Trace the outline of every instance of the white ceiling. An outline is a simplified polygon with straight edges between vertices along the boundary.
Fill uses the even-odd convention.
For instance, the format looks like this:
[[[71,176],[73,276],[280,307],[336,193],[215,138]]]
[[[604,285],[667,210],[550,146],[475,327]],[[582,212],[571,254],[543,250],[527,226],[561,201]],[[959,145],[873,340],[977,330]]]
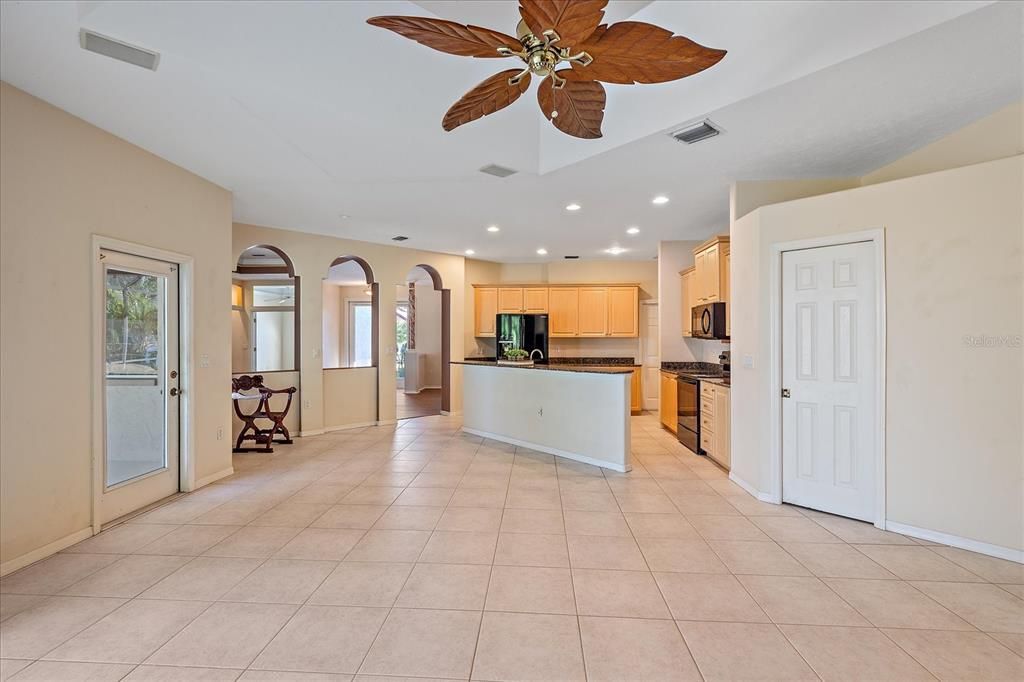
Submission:
[[[477,258],[506,261],[607,257],[601,251],[615,244],[630,249],[619,258],[653,258],[658,240],[702,238],[727,229],[728,184],[734,180],[863,174],[1021,97],[1021,4],[1008,2],[611,2],[609,18],[650,21],[730,53],[719,65],[688,79],[661,85],[609,86],[603,139],[582,141],[559,134],[541,117],[532,91],[506,110],[445,134],[439,124],[445,111],[465,90],[512,62],[462,58],[439,53],[364,23],[370,15],[426,13],[515,33],[516,1],[421,2],[3,2],[0,6],[0,78],[235,192],[235,220],[385,243],[399,233],[411,238],[403,246],[457,253],[474,248]],[[76,34],[82,26],[162,53],[156,73],[80,50]],[[708,114],[727,134],[691,148],[663,134]],[[503,180],[476,172],[491,162],[521,170]],[[660,192],[672,198],[666,206],[652,207],[649,199]],[[584,205],[576,214],[562,210],[569,201]],[[628,225],[640,226],[638,236],[625,235]],[[496,235],[484,231],[492,223],[502,228]]]

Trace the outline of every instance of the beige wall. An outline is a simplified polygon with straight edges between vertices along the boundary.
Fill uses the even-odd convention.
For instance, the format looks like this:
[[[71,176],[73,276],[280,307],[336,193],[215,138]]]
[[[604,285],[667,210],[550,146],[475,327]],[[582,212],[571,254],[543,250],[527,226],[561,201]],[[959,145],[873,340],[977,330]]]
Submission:
[[[350,338],[350,328],[349,301],[371,301],[372,297],[366,294],[366,286],[340,286],[325,280],[322,284],[322,365],[325,369],[332,368],[344,368],[350,366],[349,348]]]
[[[532,283],[634,283],[640,285],[640,301],[657,299],[659,294],[658,264],[653,259],[649,261],[605,260],[556,261],[549,263],[506,264],[472,260],[466,260],[466,292],[467,312],[465,320],[466,348],[467,356],[495,356],[495,340],[473,337],[473,284]],[[552,357],[639,357],[640,353],[638,339],[549,339],[549,351]]]
[[[1024,282],[1022,278],[1024,155],[855,189],[763,207],[736,221],[731,232],[733,321],[732,472],[761,491],[769,490],[770,395],[769,270],[773,243],[884,228],[886,237],[887,377],[886,394],[887,520],[1017,551],[1024,549],[1024,491],[1022,487],[1024,352],[1020,344],[1024,314]],[[1011,339],[986,348],[970,345],[968,335]],[[753,360],[753,368],[743,368],[744,355]]]
[[[231,193],[4,83],[0,85],[0,277],[0,326],[4,330],[0,390],[4,425],[0,439],[0,559],[9,571],[18,559],[91,526],[91,502],[93,354],[92,335],[92,234],[101,235],[193,256],[195,354],[208,356],[209,366],[196,368],[193,378],[195,409],[195,475],[201,480],[231,467],[227,392],[231,371],[230,339]],[[224,439],[216,440],[218,429],[223,429]]]
[[[305,233],[284,229],[235,223],[233,230],[233,248],[224,268],[227,272],[244,249],[257,244],[268,244],[282,249],[292,262],[300,281],[300,314],[301,394],[304,399],[300,402],[302,433],[315,433],[330,425],[324,422],[322,351],[322,282],[332,261],[337,257],[349,255],[361,257],[369,263],[382,292],[379,310],[380,361],[382,368],[393,367],[395,356],[395,297],[390,294],[394,286],[404,283],[408,274],[418,264],[432,265],[440,274],[445,288],[451,290],[451,358],[463,358],[465,308],[464,257]],[[380,371],[379,418],[382,422],[393,422],[396,412],[395,372]],[[461,369],[452,365],[451,409],[455,413],[461,412]]]

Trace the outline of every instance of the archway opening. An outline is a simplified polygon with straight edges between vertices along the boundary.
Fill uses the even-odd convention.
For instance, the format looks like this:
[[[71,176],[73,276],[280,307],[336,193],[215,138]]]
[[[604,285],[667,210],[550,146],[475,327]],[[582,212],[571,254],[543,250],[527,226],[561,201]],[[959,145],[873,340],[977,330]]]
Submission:
[[[396,287],[396,357],[397,417],[401,419],[440,414],[449,410],[450,401],[449,354],[450,332],[450,292],[444,289],[440,274],[432,266],[421,264],[411,269],[403,282]]]
[[[269,245],[255,245],[243,251],[232,274],[232,370],[234,374],[280,372],[298,372],[300,364],[299,339],[299,299],[300,285],[290,258],[279,248]]]
[[[374,279],[373,271],[366,261],[356,256],[342,256],[333,261],[322,284],[323,328],[322,358],[324,369],[334,369],[360,367],[374,367],[378,365],[379,350],[378,335],[379,305],[378,286]]]

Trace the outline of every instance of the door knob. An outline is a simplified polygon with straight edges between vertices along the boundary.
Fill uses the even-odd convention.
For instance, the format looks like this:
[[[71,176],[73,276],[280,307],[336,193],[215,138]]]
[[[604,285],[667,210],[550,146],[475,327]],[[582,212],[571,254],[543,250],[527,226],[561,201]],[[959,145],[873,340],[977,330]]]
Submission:
[[[169,391],[170,396],[174,397],[178,395],[179,393],[178,389],[176,387],[172,387]]]

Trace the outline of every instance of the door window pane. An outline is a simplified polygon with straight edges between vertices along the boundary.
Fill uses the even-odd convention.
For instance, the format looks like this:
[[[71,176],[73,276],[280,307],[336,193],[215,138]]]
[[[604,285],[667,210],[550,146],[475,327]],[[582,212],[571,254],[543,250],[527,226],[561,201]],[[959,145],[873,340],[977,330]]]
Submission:
[[[164,277],[111,269],[106,271],[105,286],[106,444],[106,487],[112,486],[166,467],[166,402],[164,377],[166,341],[164,287]]]

